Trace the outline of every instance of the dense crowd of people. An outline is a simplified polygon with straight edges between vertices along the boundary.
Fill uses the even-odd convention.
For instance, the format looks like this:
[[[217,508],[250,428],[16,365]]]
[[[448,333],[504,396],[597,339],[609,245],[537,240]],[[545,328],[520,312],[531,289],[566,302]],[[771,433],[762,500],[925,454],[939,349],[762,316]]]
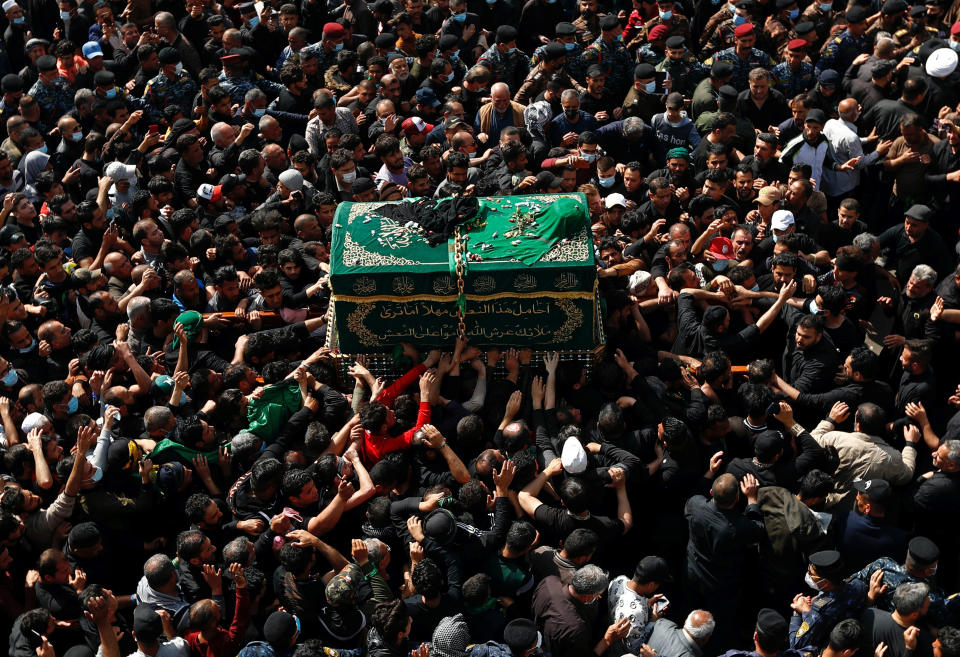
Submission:
[[[960,269],[953,236],[960,193],[960,4],[898,0],[534,0],[218,1],[4,0],[0,57],[0,622],[13,657],[588,657],[960,657],[960,369]],[[381,369],[360,356],[345,363],[328,346],[331,236],[339,203],[575,192],[588,202],[606,345],[595,362],[517,344],[398,344]]]

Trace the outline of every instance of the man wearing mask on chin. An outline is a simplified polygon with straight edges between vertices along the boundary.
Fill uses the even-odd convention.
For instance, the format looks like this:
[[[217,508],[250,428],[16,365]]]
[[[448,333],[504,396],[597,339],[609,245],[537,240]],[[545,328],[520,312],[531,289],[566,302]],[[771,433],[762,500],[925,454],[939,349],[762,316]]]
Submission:
[[[39,127],[45,134],[55,127],[56,118],[65,114],[73,109],[73,92],[67,80],[61,76],[57,70],[57,59],[51,56],[45,55],[37,60],[37,67],[39,76],[36,82],[31,88],[29,93],[39,105],[40,110]]]
[[[626,617],[608,626],[599,642],[594,643],[592,629],[598,620],[600,609],[598,603],[606,589],[608,582],[608,575],[596,565],[589,564],[575,571],[570,584],[565,586],[558,576],[548,576],[538,585],[533,596],[532,607],[537,624],[541,628],[543,651],[554,657],[572,657],[576,655],[603,654],[610,646],[625,637],[630,628],[630,620]]]
[[[878,595],[887,589],[883,582],[882,572],[878,571],[870,579],[869,584],[857,579],[844,581],[847,571],[839,552],[832,550],[811,553],[805,583],[818,594],[813,596],[801,594],[795,596],[791,606],[794,612],[790,621],[789,644],[791,648],[810,647],[818,650],[826,646],[831,629],[841,620],[858,616],[865,607],[872,606]]]

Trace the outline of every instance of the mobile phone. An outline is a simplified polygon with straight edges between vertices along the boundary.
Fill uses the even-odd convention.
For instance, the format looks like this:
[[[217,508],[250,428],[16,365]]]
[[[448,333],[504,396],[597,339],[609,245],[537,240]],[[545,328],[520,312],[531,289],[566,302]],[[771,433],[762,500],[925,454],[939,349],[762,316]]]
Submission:
[[[665,71],[655,72],[655,83],[656,87],[654,93],[661,94],[665,94],[666,90],[664,84],[668,77],[668,73]]]
[[[664,596],[657,601],[654,605],[654,609],[657,613],[661,613],[669,604],[669,600]]]
[[[780,412],[780,407],[779,402],[774,401],[767,407],[766,411],[767,415],[774,415]]]
[[[150,134],[158,134],[159,130],[159,126],[157,124],[153,124],[149,126],[148,130]]]

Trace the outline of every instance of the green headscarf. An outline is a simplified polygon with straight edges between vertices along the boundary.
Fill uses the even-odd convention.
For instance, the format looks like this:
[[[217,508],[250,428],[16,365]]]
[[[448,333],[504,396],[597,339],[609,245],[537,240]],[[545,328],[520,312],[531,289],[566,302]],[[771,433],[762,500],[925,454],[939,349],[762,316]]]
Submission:
[[[183,325],[187,338],[188,344],[194,340],[201,332],[203,327],[203,317],[198,311],[187,311],[180,314],[177,318],[175,324],[178,323]],[[179,339],[175,336],[173,342],[174,349],[179,348]]]
[[[676,147],[678,148],[673,148],[667,151],[666,156],[666,160],[677,158],[681,158],[687,160],[689,163],[691,160],[691,155],[689,151],[685,148],[681,147]]]

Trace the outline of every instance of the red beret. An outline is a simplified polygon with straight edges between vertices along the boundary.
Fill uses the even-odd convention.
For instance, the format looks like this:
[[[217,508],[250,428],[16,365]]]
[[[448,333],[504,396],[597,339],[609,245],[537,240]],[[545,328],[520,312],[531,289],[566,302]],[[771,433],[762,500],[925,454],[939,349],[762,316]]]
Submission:
[[[960,34],[960,22],[955,22],[952,26],[950,30],[950,34],[953,35]]]
[[[793,39],[788,42],[787,47],[788,50],[796,51],[805,49],[808,44],[806,40],[797,38],[798,39]]]
[[[736,27],[734,34],[737,38],[744,36],[749,35],[753,33],[755,28],[752,23],[745,23]]]
[[[345,30],[341,24],[334,22],[324,24],[323,31],[324,36],[334,39],[341,38],[345,35]]]
[[[665,36],[668,32],[669,28],[665,25],[659,24],[650,29],[648,37],[649,40],[653,40],[658,39]]]

